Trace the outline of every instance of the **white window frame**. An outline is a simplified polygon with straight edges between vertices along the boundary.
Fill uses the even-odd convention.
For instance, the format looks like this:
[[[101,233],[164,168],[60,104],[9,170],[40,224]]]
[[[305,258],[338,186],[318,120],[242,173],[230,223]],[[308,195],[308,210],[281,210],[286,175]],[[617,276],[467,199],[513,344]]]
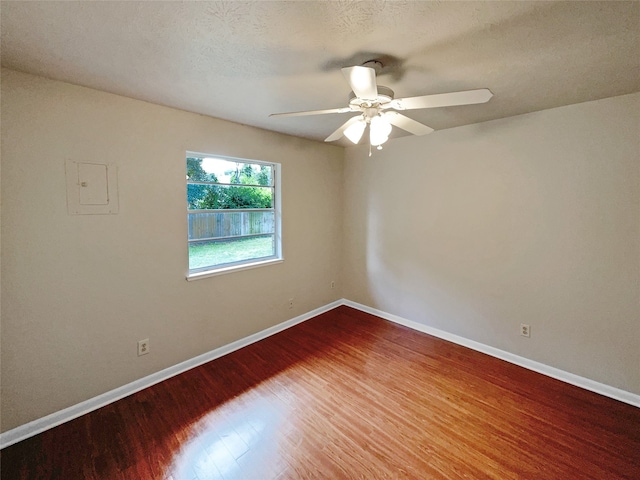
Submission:
[[[192,269],[188,267],[186,279],[190,281],[264,266],[283,262],[282,247],[282,238],[281,227],[282,223],[281,194],[281,164],[267,161],[233,157],[223,155],[186,151],[185,160],[190,157],[201,158],[214,158],[234,162],[258,165],[267,165],[272,167],[274,224],[274,255],[267,257],[262,257],[217,265],[203,267]],[[264,210],[262,209],[227,209],[205,210],[190,210],[187,204],[187,260],[189,264],[189,244],[196,241],[188,238],[189,233],[188,228],[189,214],[199,212],[231,212]],[[188,184],[202,184],[202,182],[191,182],[187,179],[185,183],[185,200],[187,196]],[[212,185],[231,185],[221,182],[217,182]]]

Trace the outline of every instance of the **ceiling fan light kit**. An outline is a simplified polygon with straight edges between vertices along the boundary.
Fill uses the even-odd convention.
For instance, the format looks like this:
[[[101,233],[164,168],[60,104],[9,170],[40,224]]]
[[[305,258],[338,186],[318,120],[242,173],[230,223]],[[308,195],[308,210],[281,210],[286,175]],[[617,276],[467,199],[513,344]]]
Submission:
[[[366,127],[366,121],[361,117],[354,117],[358,119],[346,128],[343,135],[353,143],[356,144],[360,141]]]
[[[395,99],[393,90],[387,87],[376,85],[376,73],[383,65],[377,61],[369,61],[363,65],[343,68],[342,73],[352,89],[348,107],[320,110],[272,114],[271,116],[298,116],[337,113],[359,113],[359,115],[352,117],[326,138],[325,142],[335,141],[343,136],[355,144],[359,143],[368,124],[369,126],[369,145],[382,149],[381,145],[387,141],[393,125],[414,135],[423,135],[431,133],[433,129],[402,114],[397,111],[486,103],[493,95],[489,89],[482,89]]]
[[[370,123],[370,144],[373,146],[380,146],[388,140],[388,135],[391,133],[392,127],[386,118],[380,115],[378,115],[371,118]]]

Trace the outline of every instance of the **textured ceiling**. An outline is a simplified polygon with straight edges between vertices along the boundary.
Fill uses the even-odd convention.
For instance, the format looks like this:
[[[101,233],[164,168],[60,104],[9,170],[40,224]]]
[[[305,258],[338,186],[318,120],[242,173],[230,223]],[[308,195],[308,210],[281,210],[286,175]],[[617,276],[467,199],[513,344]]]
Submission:
[[[413,111],[405,114],[436,129],[442,129],[570,104],[640,91],[640,2],[420,2],[274,1],[158,2],[1,2],[1,57],[3,66],[109,92],[289,134],[321,140],[343,123],[351,114],[337,114],[309,117],[269,118],[270,113],[346,106],[349,90],[339,68],[356,65],[380,57],[385,65],[377,83],[391,87],[398,98],[487,87],[496,95],[486,104]]]

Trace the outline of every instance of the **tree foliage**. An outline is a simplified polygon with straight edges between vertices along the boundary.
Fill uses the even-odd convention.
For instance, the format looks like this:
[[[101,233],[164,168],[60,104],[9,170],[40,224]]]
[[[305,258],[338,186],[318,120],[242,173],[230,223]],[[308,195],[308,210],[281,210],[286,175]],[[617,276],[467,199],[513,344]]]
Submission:
[[[188,183],[187,188],[188,209],[226,209],[249,208],[272,208],[273,204],[272,192],[271,188],[255,186],[260,185],[269,186],[271,182],[271,167],[262,165],[256,170],[251,164],[236,163],[236,169],[224,173],[230,176],[230,185],[208,185]],[[187,157],[187,176],[188,182],[218,182],[216,175],[208,173],[202,168],[202,159]]]

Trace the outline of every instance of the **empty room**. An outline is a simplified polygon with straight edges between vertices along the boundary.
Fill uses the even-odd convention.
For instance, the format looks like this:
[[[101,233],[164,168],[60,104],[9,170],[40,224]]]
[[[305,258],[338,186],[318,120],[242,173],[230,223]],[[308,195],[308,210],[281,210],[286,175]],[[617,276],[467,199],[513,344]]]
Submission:
[[[640,479],[640,2],[330,1],[0,1],[1,64],[0,369],[0,478],[4,479],[249,480],[296,479]]]

